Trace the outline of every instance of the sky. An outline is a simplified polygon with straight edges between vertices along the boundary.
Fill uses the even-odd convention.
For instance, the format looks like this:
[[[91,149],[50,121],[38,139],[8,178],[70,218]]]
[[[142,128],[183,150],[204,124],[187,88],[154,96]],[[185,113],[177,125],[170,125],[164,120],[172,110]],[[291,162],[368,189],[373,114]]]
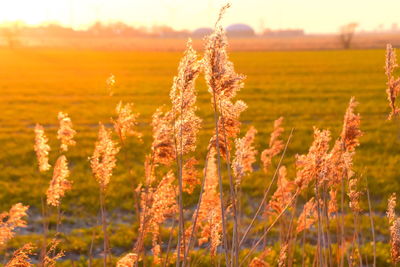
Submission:
[[[228,1],[216,0],[67,0],[0,0],[0,23],[19,20],[31,25],[36,25],[48,22],[53,22],[78,29],[84,29],[96,21],[101,21],[107,23],[119,21],[135,26],[168,25],[176,29],[186,29],[191,30],[201,27],[212,27],[216,18],[219,8]],[[257,31],[267,28],[273,29],[302,28],[308,33],[330,33],[337,32],[340,26],[352,22],[357,22],[361,30],[377,30],[380,26],[388,30],[394,22],[400,26],[400,0],[248,0],[231,0],[232,7],[228,11],[222,23],[226,25],[234,23],[244,23],[250,25]]]

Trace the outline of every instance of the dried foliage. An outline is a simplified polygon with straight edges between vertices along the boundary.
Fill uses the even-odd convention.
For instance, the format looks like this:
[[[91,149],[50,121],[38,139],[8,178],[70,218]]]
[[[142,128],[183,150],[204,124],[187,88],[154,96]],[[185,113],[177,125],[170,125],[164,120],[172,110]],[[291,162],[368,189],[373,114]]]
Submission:
[[[116,108],[116,112],[118,116],[117,119],[113,120],[114,128],[120,139],[122,143],[126,140],[127,136],[134,136],[141,140],[142,134],[136,131],[135,129],[138,125],[138,121],[137,120],[140,114],[138,113],[133,113],[133,105],[131,102],[124,105],[120,101]]]
[[[49,155],[50,147],[48,144],[48,139],[45,134],[43,126],[36,124],[34,131],[35,131],[35,143],[34,147],[39,165],[39,170],[42,172],[49,170],[51,166],[48,161],[49,161],[48,156]]]
[[[190,39],[187,44],[187,48],[182,59],[181,60],[178,69],[178,74],[175,78],[174,76],[173,85],[170,92],[170,96],[172,104],[172,112],[174,116],[175,125],[174,126],[177,149],[180,154],[184,154],[195,151],[197,135],[201,126],[201,120],[195,113],[197,107],[195,106],[196,100],[195,82],[200,72],[200,65],[197,59],[197,53],[193,50]]]
[[[394,264],[400,262],[400,218],[397,217],[395,212],[396,202],[396,195],[394,192],[389,199],[388,201],[388,205],[387,216],[389,221],[390,231],[390,236],[391,254],[392,260]]]
[[[330,198],[328,204],[328,211],[329,215],[330,215],[334,214],[338,212],[337,195],[337,190],[336,190],[332,188],[329,192]]]
[[[286,167],[281,165],[278,175],[277,188],[273,195],[272,195],[271,199],[266,207],[266,214],[273,214],[277,215],[284,211],[285,207],[290,204],[294,194],[295,184],[291,181],[287,180],[286,176],[287,174]]]
[[[361,193],[362,192],[358,191],[357,186],[358,180],[355,178],[349,180],[349,186],[348,195],[350,200],[349,205],[352,211],[356,213],[360,213],[362,211],[360,205],[360,201]]]
[[[177,190],[174,184],[175,178],[171,170],[162,179],[158,185],[154,190],[150,187],[148,191],[143,191],[141,194],[141,207],[143,212],[141,213],[140,226],[139,232],[144,236],[148,233],[152,233],[152,238],[154,261],[155,264],[159,264],[160,260],[161,248],[159,243],[160,231],[160,225],[168,218],[174,215],[178,209],[176,201],[177,194],[176,193]]]
[[[13,205],[9,211],[7,212],[2,212],[0,215],[0,248],[4,246],[8,240],[9,240],[14,237],[15,233],[15,229],[18,227],[26,227],[26,221],[22,219],[23,217],[27,216],[26,210],[27,211],[29,207],[30,206],[25,206],[20,203],[16,203],[18,204]]]
[[[135,265],[138,260],[138,255],[135,253],[128,253],[118,260],[116,267],[131,267],[135,266]]]
[[[359,147],[359,139],[362,135],[362,131],[360,129],[360,115],[353,112],[358,103],[356,102],[353,96],[350,100],[349,105],[344,116],[344,120],[343,129],[340,138],[342,143],[344,147],[347,152],[353,152],[358,145]]]
[[[296,232],[299,233],[304,230],[308,229],[318,220],[317,202],[313,196],[308,202],[304,205],[303,210],[298,219],[298,223],[297,225]]]
[[[63,251],[57,248],[60,243],[60,241],[55,239],[52,239],[47,250],[47,252],[44,259],[44,266],[47,267],[55,267],[56,265],[57,260],[61,258],[65,255]],[[58,252],[56,251],[59,250]]]
[[[30,261],[30,256],[33,255],[33,251],[35,248],[31,243],[27,243],[21,248],[15,251],[11,259],[5,266],[6,267],[27,267],[34,266]]]
[[[95,178],[99,184],[102,190],[105,190],[110,181],[112,175],[112,171],[116,164],[116,154],[118,153],[119,149],[114,142],[111,137],[111,131],[107,130],[101,122],[98,135],[98,139],[95,145],[95,149],[92,156],[90,160],[92,171]]]
[[[70,146],[74,146],[77,144],[76,143],[73,139],[76,133],[76,132],[72,127],[72,122],[70,118],[69,119],[68,114],[59,111],[58,115],[59,125],[59,129],[57,133],[57,137],[61,142],[61,151],[68,151],[68,147]]]
[[[215,255],[216,249],[221,242],[222,222],[221,203],[217,189],[218,183],[217,167],[216,158],[216,152],[214,148],[211,148],[208,155],[206,172],[205,176],[204,189],[202,196],[201,202],[199,207],[198,216],[199,227],[201,230],[199,244],[200,245],[209,241],[211,242],[211,255]]]
[[[54,206],[59,206],[62,197],[64,197],[66,191],[72,189],[72,182],[67,179],[70,173],[68,167],[68,163],[66,157],[63,155],[58,158],[54,167],[53,176],[51,182],[50,180],[50,185],[46,193],[47,197],[47,204]]]
[[[154,156],[154,164],[158,164],[169,165],[175,160],[176,154],[174,139],[173,118],[173,112],[168,112],[164,113],[160,107],[153,115],[152,119],[153,135],[152,151]]]
[[[272,132],[270,137],[269,148],[265,149],[261,154],[261,160],[263,164],[264,172],[267,172],[272,163],[272,158],[282,152],[284,145],[283,141],[280,139],[284,129],[282,126],[283,121],[283,117],[281,117],[274,121],[274,127],[273,132]]]
[[[309,183],[315,180],[319,184],[324,178],[327,171],[327,162],[329,158],[328,152],[329,148],[329,143],[331,139],[330,131],[326,130],[320,130],[314,127],[314,141],[310,147],[307,155],[296,155],[296,164],[297,172],[295,182],[296,184],[301,190],[307,187]]]
[[[394,77],[393,72],[397,69],[398,65],[397,63],[395,50],[393,49],[391,44],[388,44],[386,50],[386,56],[385,73],[387,77],[387,90],[386,90],[391,111],[388,118],[389,120],[391,119],[399,113],[399,109],[396,105],[397,96],[398,96],[400,89],[400,77]]]
[[[243,138],[239,138],[235,140],[235,145],[236,149],[235,156],[232,162],[232,167],[234,175],[236,178],[236,185],[240,185],[242,179],[247,173],[251,173],[253,170],[252,164],[256,161],[256,157],[257,151],[254,147],[254,142],[257,131],[254,127],[251,127]]]
[[[283,244],[282,243],[279,255],[278,264],[279,267],[283,267],[287,266],[286,262],[288,257],[288,252],[289,244],[287,243]]]
[[[188,159],[184,165],[183,168],[182,178],[183,182],[183,191],[189,193],[189,194],[193,193],[194,188],[199,184],[200,184],[200,180],[198,178],[198,172],[196,168],[196,166],[199,162],[193,157],[189,159]]]
[[[266,247],[262,253],[257,257],[254,257],[251,262],[250,261],[249,267],[270,267],[270,264],[263,259],[267,256],[267,255],[271,253],[271,248]]]
[[[222,27],[217,26],[215,30],[206,40],[205,54],[203,59],[205,76],[206,82],[208,86],[208,90],[212,96],[212,101],[215,110],[219,112],[218,126],[218,147],[222,155],[226,157],[230,147],[230,140],[237,137],[241,124],[239,120],[240,115],[248,106],[241,100],[232,103],[232,100],[243,86],[243,81],[245,77],[236,73],[233,64],[229,59],[227,53],[227,41],[225,32]],[[217,147],[217,137],[215,133],[210,143],[212,146]]]

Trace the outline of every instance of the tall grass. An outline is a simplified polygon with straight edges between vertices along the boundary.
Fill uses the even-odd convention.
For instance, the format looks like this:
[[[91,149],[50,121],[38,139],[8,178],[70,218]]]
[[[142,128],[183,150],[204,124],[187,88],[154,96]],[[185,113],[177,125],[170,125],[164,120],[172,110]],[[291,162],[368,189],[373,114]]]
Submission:
[[[287,167],[282,164],[294,132],[293,128],[287,140],[281,138],[284,131],[282,116],[275,121],[271,132],[269,146],[259,153],[253,143],[258,131],[252,126],[242,138],[240,116],[248,106],[242,101],[235,98],[244,86],[244,76],[236,73],[227,53],[227,38],[220,24],[223,14],[229,6],[225,6],[221,11],[213,33],[206,38],[204,56],[200,60],[189,41],[170,91],[171,107],[157,109],[152,118],[153,138],[151,149],[144,163],[145,177],[135,190],[138,202],[135,211],[139,226],[132,250],[117,259],[112,250],[109,235],[106,199],[108,186],[112,181],[113,171],[117,164],[117,154],[124,149],[125,140],[133,136],[141,138],[141,134],[136,131],[139,114],[133,113],[133,105],[119,103],[116,109],[118,117],[110,121],[114,124],[114,132],[99,122],[99,134],[90,162],[93,175],[99,185],[99,200],[103,246],[102,253],[102,266],[119,266],[160,265],[193,266],[200,265],[198,251],[211,258],[211,264],[218,266],[315,266],[377,266],[377,254],[373,212],[368,184],[362,185],[362,177],[353,170],[353,160],[361,135],[361,116],[355,112],[357,101],[352,97],[344,114],[342,131],[338,137],[334,138],[329,130],[314,128],[314,139],[307,153],[296,156],[295,177],[288,177]],[[58,135],[60,142],[60,155],[54,166],[52,178],[46,194],[47,200],[45,210],[57,209],[56,233],[49,244],[45,225],[42,257],[38,264],[42,266],[55,266],[57,260],[63,261],[64,252],[58,249],[61,218],[60,204],[67,191],[73,189],[73,184],[67,179],[69,175],[68,162],[65,154],[70,146],[75,145],[72,122],[68,115],[60,112],[58,116],[60,124]],[[214,118],[214,131],[210,139],[202,173],[195,167],[201,163],[196,157],[197,135],[201,127],[202,119],[197,115],[195,82],[200,75],[204,75],[210,95],[210,103]],[[16,227],[25,227],[28,207],[18,203],[7,212],[0,213],[0,249],[5,249],[8,241],[14,237]],[[261,171],[265,178],[264,195],[251,211],[244,212],[245,206],[242,190],[242,180],[251,178],[251,173]],[[400,220],[395,213],[396,197],[394,193],[389,199],[387,213],[390,236],[391,257],[393,265],[400,261]],[[389,104],[392,110],[389,118],[397,116],[396,100],[400,86],[399,79],[392,76],[397,66],[394,49],[388,45],[386,65]],[[45,172],[51,169],[48,157],[50,150],[44,128],[38,124],[35,128],[35,148],[40,172]],[[35,248],[29,242],[14,253],[6,266],[31,266]],[[360,222],[365,215],[370,219],[371,240],[366,240],[367,233],[363,233]],[[189,206],[184,199],[198,192],[196,206]],[[263,164],[259,171],[254,168],[258,153]],[[373,251],[371,256],[365,248],[372,242]],[[169,230],[168,239],[161,233],[164,228]],[[368,202],[368,211],[363,210],[362,201]],[[113,76],[108,82],[110,88],[115,81]],[[279,249],[273,248],[273,242],[279,243]],[[92,266],[92,254],[87,265]],[[346,220],[353,221],[350,229]],[[43,216],[44,221],[49,220],[48,216]],[[94,245],[92,240],[91,253]]]

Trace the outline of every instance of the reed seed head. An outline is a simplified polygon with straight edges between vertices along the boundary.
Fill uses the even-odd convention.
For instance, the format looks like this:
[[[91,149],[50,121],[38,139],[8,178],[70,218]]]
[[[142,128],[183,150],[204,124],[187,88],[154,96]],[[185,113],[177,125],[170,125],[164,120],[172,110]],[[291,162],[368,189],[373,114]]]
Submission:
[[[48,161],[49,161],[48,157],[49,155],[50,147],[48,144],[48,139],[45,134],[43,126],[36,124],[35,129],[35,142],[34,149],[36,153],[37,159],[39,164],[39,168],[40,172],[44,172],[50,169],[51,166]]]

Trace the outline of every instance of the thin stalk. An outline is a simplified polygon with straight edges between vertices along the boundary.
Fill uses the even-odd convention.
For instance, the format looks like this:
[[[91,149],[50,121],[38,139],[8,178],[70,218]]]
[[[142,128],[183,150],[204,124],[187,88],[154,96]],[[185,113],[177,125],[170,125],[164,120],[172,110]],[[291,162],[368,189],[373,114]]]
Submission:
[[[306,233],[307,229],[305,229],[303,230],[302,243],[302,267],[304,267],[305,261],[305,247],[306,237]],[[304,224],[305,226],[307,215],[308,214],[305,214],[304,219]],[[306,199],[308,199],[308,194],[307,192]]]
[[[232,242],[231,257],[231,266],[237,266],[238,262],[238,251],[239,253],[238,246],[239,242],[238,237],[238,229],[237,206],[237,192],[236,192],[232,174],[231,173],[230,151],[229,150],[227,144],[227,138],[224,119],[223,115],[221,113],[220,118],[223,121],[222,126],[225,148],[226,152],[226,160],[227,172],[229,180],[230,190],[230,194],[232,206],[234,223]],[[221,102],[220,104],[220,110],[221,108]]]
[[[95,228],[93,228],[92,234],[90,247],[89,250],[89,254],[88,267],[91,267],[92,266],[93,256],[94,238],[95,240]]]
[[[104,189],[102,188],[100,188],[100,203],[101,217],[103,233],[103,266],[106,267],[107,265],[107,260],[109,251],[108,242],[107,224],[106,215],[104,193]]]
[[[292,212],[288,230],[287,234],[286,241],[289,245],[288,250],[288,266],[291,267],[292,263],[292,249],[294,254],[295,251],[295,241],[297,237],[297,232],[295,238],[292,243],[291,240],[292,240],[292,231],[294,218],[296,213],[296,209],[298,198],[299,197],[296,197],[293,207],[294,207]],[[294,245],[293,246],[293,247],[289,244],[291,243]]]
[[[369,189],[368,184],[368,180],[366,176],[366,186],[368,205],[369,209],[369,213],[371,228],[373,243],[373,267],[376,267],[376,241],[375,236],[374,223],[373,219],[371,202],[370,197]]]
[[[284,213],[287,209],[288,207],[292,205],[293,202],[297,196],[300,192],[301,191],[297,190],[294,195],[291,199],[290,201],[284,208],[277,216],[275,219],[258,240],[252,247],[248,253],[246,255],[240,264],[239,267],[243,265],[250,256],[251,254],[256,248],[263,240],[264,238]]]
[[[216,95],[214,89],[213,91],[213,100],[214,112],[214,116],[216,135],[217,160],[217,165],[219,184],[219,191],[221,205],[222,221],[223,235],[224,249],[226,261],[226,266],[230,265],[229,264],[228,248],[227,235],[225,217],[225,210],[223,198],[223,187],[222,183],[221,166],[221,159],[219,143],[219,136],[218,123],[219,119],[217,110],[216,101]]]
[[[197,205],[197,207],[195,211],[193,224],[191,233],[189,239],[188,245],[186,251],[185,249],[185,253],[184,257],[186,260],[186,257],[191,248],[191,245],[193,241],[195,230],[196,232],[197,226],[198,216],[204,190],[205,183],[206,177],[206,172],[208,165],[208,163],[209,151],[208,151],[206,156],[205,165],[203,172],[203,178],[201,184],[200,193]]]
[[[324,246],[324,237],[321,232],[322,232],[321,227],[320,202],[319,192],[318,188],[318,184],[319,180],[317,178],[315,185],[315,194],[317,205],[317,230],[318,236],[317,243],[318,265],[323,266],[323,261],[324,257],[323,256],[323,252],[321,248],[321,243],[322,241],[322,246]]]
[[[166,256],[163,266],[164,267],[168,266],[169,262],[169,254],[171,247],[172,242],[173,234],[175,227],[175,220],[174,218],[173,223],[171,229],[169,238],[168,243],[166,254]],[[173,217],[175,217],[174,215]]]
[[[324,184],[323,191],[323,199],[324,203],[323,210],[323,214],[325,218],[326,227],[326,231],[327,249],[329,266],[333,266],[332,257],[331,241],[330,232],[330,221],[328,211],[328,205],[329,205],[327,197],[328,193],[327,192],[326,184]]]
[[[305,229],[303,230],[302,243],[302,267],[306,266],[304,265],[305,263],[305,247],[306,237],[306,233],[307,229]]]
[[[44,267],[44,260],[46,256],[47,246],[47,238],[48,228],[48,224],[47,220],[48,220],[46,208],[46,206],[44,202],[44,198],[42,196],[41,199],[42,212],[43,228],[43,239],[41,251],[40,260],[40,265]]]
[[[183,90],[181,93],[180,117],[181,121],[180,126],[180,131],[179,138],[180,146],[179,161],[177,156],[176,158],[178,162],[179,174],[178,179],[179,195],[178,200],[179,198],[179,225],[178,236],[177,255],[177,259],[176,266],[178,267],[180,264],[180,254],[182,239],[184,239],[184,226],[183,203],[183,149],[183,117],[182,119],[183,113]],[[185,240],[183,240],[183,245],[184,251],[186,251],[185,246]],[[185,266],[185,257],[183,260],[183,266]],[[176,153],[178,152],[176,146],[175,144],[176,151]],[[174,124],[174,133],[175,131],[175,122]],[[176,145],[176,137],[175,139],[175,143]]]
[[[251,222],[247,228],[240,241],[238,247],[240,248],[241,246],[245,241],[251,229],[263,207],[266,201],[268,195],[277,176],[280,167],[287,150],[288,145],[293,135],[294,128],[292,128],[292,129],[289,136],[284,148],[283,152],[281,156],[272,179],[268,187],[264,192],[264,195],[262,200],[254,216],[253,217]]]
[[[363,266],[361,251],[361,247],[359,233],[358,213],[357,212],[354,216],[354,226],[356,241],[357,246],[359,255],[359,260],[360,266]]]
[[[344,235],[345,237],[344,226],[344,192],[345,188],[344,181],[344,177],[342,177],[341,182],[341,226],[341,243],[340,248],[341,246],[340,253],[340,267],[343,267],[344,265],[344,259],[343,255],[345,252],[344,247],[345,249],[345,242]]]
[[[141,227],[141,230],[137,240],[132,250],[137,254],[139,259],[140,259],[140,255],[143,248],[143,242],[145,231],[146,225],[148,221],[148,216],[147,212],[148,210],[147,206],[148,200],[148,193],[149,183],[148,185],[147,180],[146,178],[145,190],[146,194],[145,195],[145,204],[142,213],[144,215],[139,217],[139,231]],[[154,164],[154,152],[152,152],[151,156],[150,173],[152,173],[155,167]],[[135,267],[137,267],[139,262],[139,260],[138,259],[135,263]],[[143,218],[143,220],[140,219]]]

